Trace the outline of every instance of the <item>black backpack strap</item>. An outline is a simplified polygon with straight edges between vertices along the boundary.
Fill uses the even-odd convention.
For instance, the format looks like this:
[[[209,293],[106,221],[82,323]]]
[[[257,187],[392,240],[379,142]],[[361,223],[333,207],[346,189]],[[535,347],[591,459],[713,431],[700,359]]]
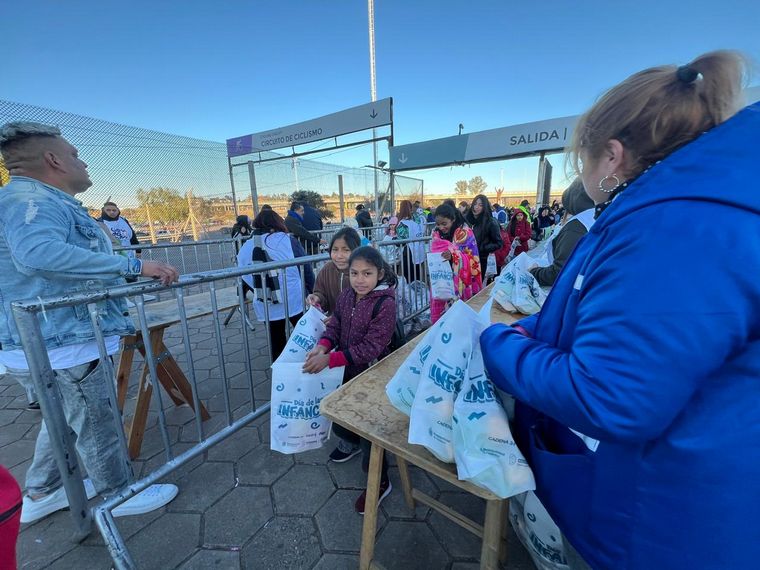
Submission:
[[[375,319],[379,313],[382,304],[386,298],[390,298],[391,297],[382,296],[381,297],[377,299],[374,305],[371,316],[371,319]]]

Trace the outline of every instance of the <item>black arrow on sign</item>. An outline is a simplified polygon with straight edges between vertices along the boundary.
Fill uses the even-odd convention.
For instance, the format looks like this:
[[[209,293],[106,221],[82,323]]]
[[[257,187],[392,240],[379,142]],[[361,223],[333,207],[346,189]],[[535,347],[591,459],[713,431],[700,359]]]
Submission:
[[[372,113],[370,115],[371,118],[375,119],[378,115],[373,107]]]

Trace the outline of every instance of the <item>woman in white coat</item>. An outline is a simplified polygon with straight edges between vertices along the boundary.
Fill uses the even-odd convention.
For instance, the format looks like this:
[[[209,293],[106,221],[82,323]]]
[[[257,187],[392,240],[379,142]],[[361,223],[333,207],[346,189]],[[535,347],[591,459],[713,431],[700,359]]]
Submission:
[[[253,306],[259,321],[268,323],[269,334],[273,360],[277,359],[287,343],[286,311],[293,327],[303,313],[305,295],[313,292],[314,274],[310,263],[306,263],[301,266],[294,263],[291,267],[243,276],[246,291],[251,290],[254,294]],[[253,221],[253,233],[251,238],[242,246],[238,255],[238,266],[243,267],[260,263],[289,261],[306,255],[302,245],[293,236],[289,235],[282,217],[272,210],[262,210]],[[303,290],[300,267],[303,267],[306,292]]]

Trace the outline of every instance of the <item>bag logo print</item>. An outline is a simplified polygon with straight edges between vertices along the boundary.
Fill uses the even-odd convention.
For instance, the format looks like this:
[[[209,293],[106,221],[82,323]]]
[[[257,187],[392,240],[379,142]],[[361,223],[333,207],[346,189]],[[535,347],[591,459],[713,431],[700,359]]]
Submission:
[[[429,396],[425,401],[429,403],[433,403],[434,404],[442,401],[444,399],[441,397]]]
[[[487,414],[485,413],[487,412],[473,412],[468,416],[468,420],[474,420],[480,419]]]
[[[483,380],[473,380],[469,390],[464,397],[464,401],[470,403],[485,403],[494,401],[495,397],[493,386],[487,378]]]
[[[441,337],[442,342],[446,344],[450,342],[452,338],[453,335],[450,333],[443,333]]]
[[[449,371],[453,368],[446,364],[439,359],[435,363],[431,365],[429,373],[429,378],[438,386],[447,392],[453,392],[455,393],[459,391],[464,377],[464,370],[457,366],[454,373]]]
[[[282,391],[284,390],[284,384],[281,383],[276,386],[276,390],[281,392]]]

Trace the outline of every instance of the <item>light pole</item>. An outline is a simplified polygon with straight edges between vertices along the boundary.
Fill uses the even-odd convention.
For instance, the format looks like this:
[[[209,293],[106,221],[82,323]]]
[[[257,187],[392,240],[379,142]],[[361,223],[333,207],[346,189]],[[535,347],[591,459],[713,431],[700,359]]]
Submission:
[[[376,88],[375,53],[374,18],[374,0],[368,0],[368,12],[369,44],[370,74],[370,83],[371,101],[375,102],[377,97]],[[378,173],[376,169],[374,172],[374,199],[376,215],[379,215],[378,189],[379,185]],[[373,165],[378,163],[377,154],[377,142],[373,139]],[[376,129],[373,128],[373,138],[376,139]]]

